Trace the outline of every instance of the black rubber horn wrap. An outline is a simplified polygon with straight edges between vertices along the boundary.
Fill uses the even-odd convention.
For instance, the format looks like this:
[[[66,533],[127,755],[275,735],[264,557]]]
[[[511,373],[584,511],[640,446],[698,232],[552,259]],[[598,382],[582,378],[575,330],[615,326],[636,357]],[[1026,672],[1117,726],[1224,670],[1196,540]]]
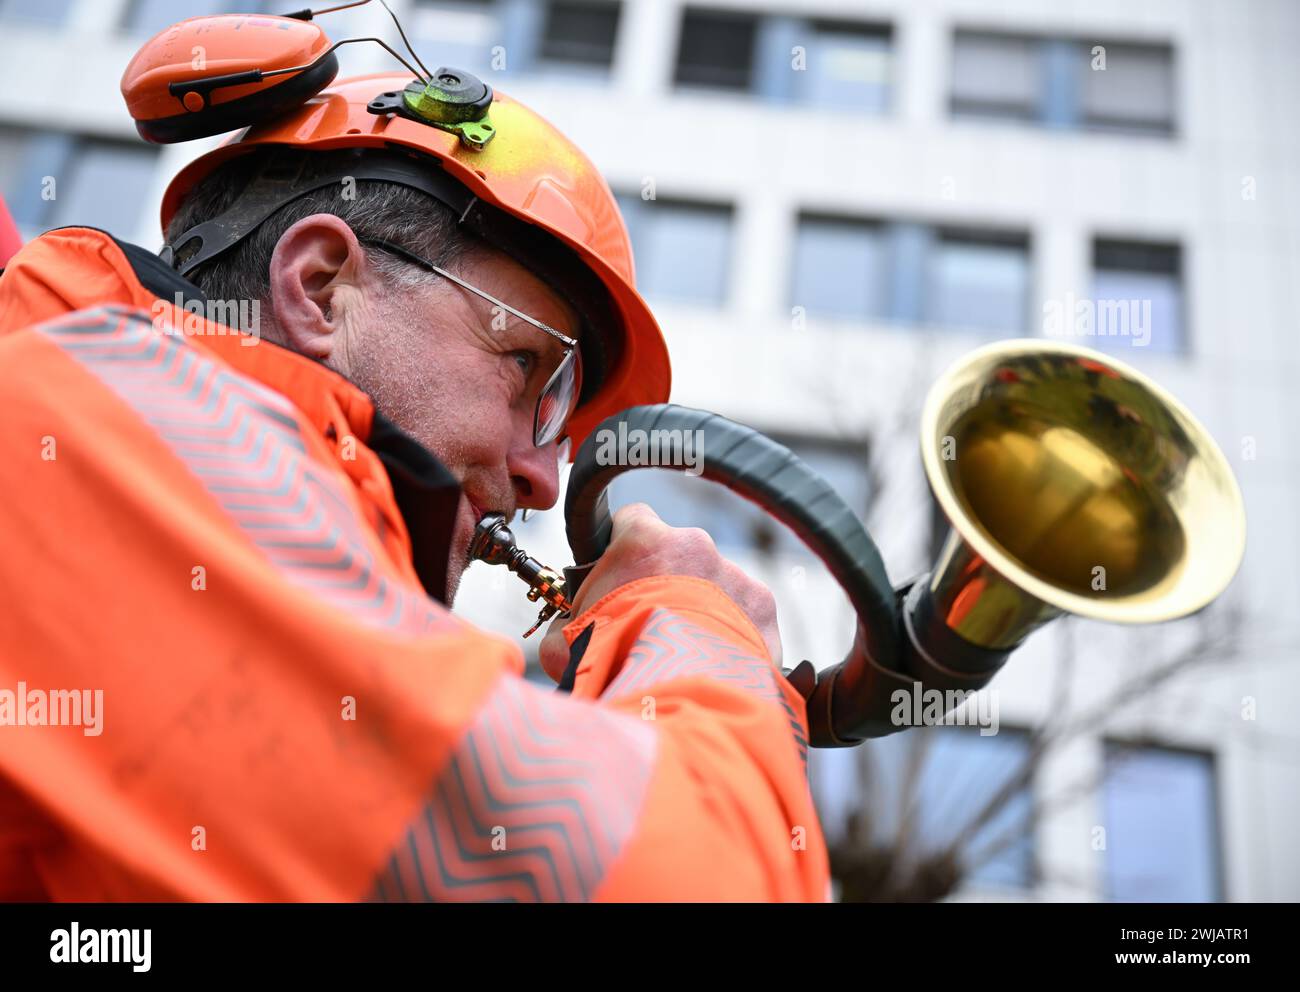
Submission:
[[[875,683],[870,672],[854,672],[854,661],[880,670],[880,675],[894,674],[893,660],[899,657],[901,630],[897,599],[876,546],[858,517],[830,485],[788,448],[754,430],[710,412],[667,404],[634,407],[604,420],[588,437],[575,458],[565,504],[568,540],[578,566],[570,570],[571,592],[609,545],[612,525],[606,490],[615,477],[641,466],[599,463],[598,454],[612,433],[642,431],[658,440],[659,462],[687,467],[682,444],[688,432],[701,431],[702,453],[702,476],[748,498],[791,529],[821,559],[846,592],[860,620],[858,643],[846,661],[821,673],[808,705],[811,743],[817,746],[847,745],[876,734],[862,728],[880,717],[866,715],[841,690]]]

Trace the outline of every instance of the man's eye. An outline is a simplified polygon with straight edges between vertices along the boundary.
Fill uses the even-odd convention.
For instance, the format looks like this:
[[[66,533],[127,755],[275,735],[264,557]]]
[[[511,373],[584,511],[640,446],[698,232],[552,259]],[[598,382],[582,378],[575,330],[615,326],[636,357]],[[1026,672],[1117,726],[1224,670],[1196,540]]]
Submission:
[[[536,365],[536,357],[533,353],[526,351],[516,351],[510,353],[510,357],[517,363],[525,379],[530,377]]]

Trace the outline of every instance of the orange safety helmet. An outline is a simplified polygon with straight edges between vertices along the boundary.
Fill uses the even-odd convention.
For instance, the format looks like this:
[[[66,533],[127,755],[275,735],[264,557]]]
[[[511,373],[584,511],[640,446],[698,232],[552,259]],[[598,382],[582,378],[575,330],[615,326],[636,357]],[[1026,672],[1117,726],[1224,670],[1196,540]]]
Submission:
[[[190,162],[169,184],[162,201],[161,219],[164,232],[189,191],[221,165],[242,154],[271,145],[321,152],[345,149],[407,149],[431,157],[474,196],[566,244],[607,291],[615,332],[621,339],[605,350],[613,357],[594,393],[578,404],[567,425],[574,451],[600,420],[629,406],[667,401],[672,377],[668,352],[657,322],[635,287],[633,259],[627,230],[608,184],[588,158],[550,123],[522,104],[484,85],[491,108],[476,138],[402,112],[379,113],[371,105],[379,99],[399,97],[413,80],[405,74],[375,74],[347,79],[321,89],[336,71],[332,48],[318,27],[290,18],[259,15],[218,15],[179,22],[150,40],[133,59],[122,78],[122,92],[142,134],[151,140],[184,140],[214,130],[184,129],[185,115],[221,117],[215,133],[238,126],[239,107],[270,93],[272,113],[250,112],[242,123],[254,122],[230,141]],[[290,74],[267,72],[309,59],[313,70]],[[191,52],[203,51],[207,73],[195,71]],[[158,135],[158,125],[172,126],[180,120],[179,134]],[[218,78],[224,90],[202,84]]]

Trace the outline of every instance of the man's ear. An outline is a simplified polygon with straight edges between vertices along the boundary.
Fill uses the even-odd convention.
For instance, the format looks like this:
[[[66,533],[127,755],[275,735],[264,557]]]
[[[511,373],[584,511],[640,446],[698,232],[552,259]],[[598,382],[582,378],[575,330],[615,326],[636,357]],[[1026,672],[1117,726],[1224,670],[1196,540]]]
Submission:
[[[331,214],[315,214],[296,222],[279,239],[272,256],[269,274],[271,304],[276,325],[291,349],[321,361],[346,356],[348,347],[342,339],[347,329],[345,318],[348,306],[360,301],[360,279],[366,269],[364,253],[350,227],[340,218]]]

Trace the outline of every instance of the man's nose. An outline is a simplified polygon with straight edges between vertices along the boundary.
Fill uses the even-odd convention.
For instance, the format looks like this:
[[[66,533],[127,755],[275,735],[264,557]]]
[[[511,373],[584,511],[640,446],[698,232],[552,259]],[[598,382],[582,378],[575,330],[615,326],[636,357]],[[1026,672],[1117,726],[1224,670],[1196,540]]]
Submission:
[[[517,507],[544,510],[554,506],[558,499],[559,483],[558,446],[555,441],[539,447],[533,444],[531,425],[526,440],[516,441],[507,460],[507,467],[515,491]]]

